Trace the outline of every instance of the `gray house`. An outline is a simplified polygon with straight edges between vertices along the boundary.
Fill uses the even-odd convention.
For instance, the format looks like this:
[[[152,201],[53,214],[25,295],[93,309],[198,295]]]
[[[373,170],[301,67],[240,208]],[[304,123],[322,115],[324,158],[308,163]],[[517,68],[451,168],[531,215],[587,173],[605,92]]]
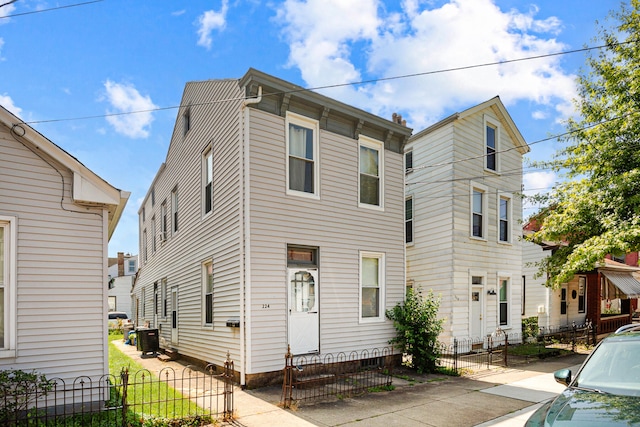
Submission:
[[[81,375],[96,379],[108,372],[107,311],[107,247],[130,194],[115,188],[103,180],[68,153],[4,108],[0,106],[0,369],[36,370],[51,378],[56,377],[69,381]],[[73,259],[73,269],[68,263]]]
[[[250,68],[241,79],[187,82],[165,163],[160,168],[140,208],[140,271],[134,287],[134,318],[139,325],[146,321],[160,330],[160,347],[179,353],[182,357],[222,365],[229,352],[244,386],[262,384],[281,372],[288,346],[295,355],[344,352],[386,347],[395,330],[384,312],[402,300],[405,293],[403,148],[411,129]]]

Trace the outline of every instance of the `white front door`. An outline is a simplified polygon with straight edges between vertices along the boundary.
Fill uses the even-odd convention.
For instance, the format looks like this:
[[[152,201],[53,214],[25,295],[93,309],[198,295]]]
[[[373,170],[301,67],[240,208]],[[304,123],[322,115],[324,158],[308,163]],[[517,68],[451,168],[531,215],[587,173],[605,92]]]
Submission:
[[[289,318],[288,322],[289,342],[291,352],[295,355],[319,352],[319,325],[318,274],[317,269],[292,268],[288,270],[288,292]]]
[[[478,338],[482,337],[483,331],[482,299],[483,292],[483,288],[479,287],[472,287],[471,292],[471,303],[470,324],[470,328],[471,338]]]
[[[172,287],[171,290],[171,344],[175,346],[178,344],[178,312],[177,287]]]

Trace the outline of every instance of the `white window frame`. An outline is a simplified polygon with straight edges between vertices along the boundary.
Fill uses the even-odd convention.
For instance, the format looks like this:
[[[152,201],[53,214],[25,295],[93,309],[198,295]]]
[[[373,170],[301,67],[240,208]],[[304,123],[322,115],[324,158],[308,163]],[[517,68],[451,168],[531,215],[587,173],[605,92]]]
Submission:
[[[413,165],[414,161],[413,156],[413,149],[408,149],[410,150],[405,151],[404,155],[405,169],[405,174],[411,173],[413,170]],[[410,166],[407,160],[407,159],[410,155],[411,159]]]
[[[286,171],[286,194],[304,197],[314,199],[320,199],[320,173],[319,138],[319,121],[294,113],[287,111],[285,121]],[[313,177],[314,183],[313,192],[308,192],[296,190],[290,188],[290,170],[289,163],[290,153],[289,132],[290,124],[292,124],[309,129],[313,131]]]
[[[143,231],[142,235],[142,239],[143,257],[145,263],[146,263],[148,259],[148,247],[147,236],[147,232],[146,227]]]
[[[484,158],[484,170],[494,173],[499,173],[500,171],[500,141],[501,127],[500,122],[487,115],[483,115],[483,128],[484,150],[485,157]],[[494,149],[495,169],[488,168],[488,160],[489,156],[487,152],[489,148],[488,144],[487,133],[487,127],[493,128],[495,132],[495,145]]]
[[[213,149],[210,145],[203,153],[202,162],[202,177],[203,181],[202,186],[202,196],[203,216],[207,216],[213,212]],[[207,194],[210,199],[210,206],[207,206]]]
[[[136,264],[135,259],[128,259],[128,266],[127,264],[128,272],[131,273],[135,273],[136,268]]]
[[[511,328],[512,293],[513,284],[512,281],[512,274],[503,272],[498,272],[497,277],[497,296],[496,300],[497,322],[497,326],[503,329],[507,329]],[[502,303],[506,304],[506,323],[502,324],[500,319],[501,307]],[[501,287],[502,281],[506,281],[507,283],[506,296],[505,294],[506,299],[503,301],[501,298]]]
[[[412,195],[408,195],[405,199],[405,243],[408,245],[414,245],[415,228],[414,230],[415,224],[415,199]],[[406,206],[408,201],[411,201],[411,218],[407,217],[407,210]],[[407,229],[408,223],[411,223],[411,236],[408,236]]]
[[[214,312],[213,308],[214,302],[213,275],[213,261],[210,259],[203,262],[201,267],[202,273],[202,316],[202,322],[203,326],[208,327],[212,327],[213,325]],[[211,322],[207,322],[207,295],[211,293]],[[211,288],[209,293],[207,287],[208,281],[208,272],[209,266],[211,269]]]
[[[17,345],[16,332],[16,325],[17,305],[16,301],[17,285],[16,279],[17,223],[17,219],[14,217],[4,216],[0,215],[0,227],[4,230],[3,235],[4,235],[2,251],[3,262],[0,268],[3,268],[3,281],[2,286],[4,290],[4,318],[3,318],[5,343],[4,341],[4,347],[0,347],[0,358],[12,358],[16,357],[16,349]]]
[[[358,142],[358,206],[361,207],[377,210],[384,210],[384,187],[385,189],[384,180],[384,142],[379,141],[360,134]],[[360,148],[362,146],[376,150],[378,153],[378,173],[379,185],[378,189],[379,193],[379,204],[375,205],[361,202],[361,179],[360,164],[361,160],[360,155]]]
[[[144,286],[141,290],[141,295],[142,307],[142,318],[146,320],[146,290]]]
[[[166,199],[162,202],[161,206],[160,223],[160,242],[162,243],[167,240],[168,237],[167,232],[168,221],[167,214],[168,216],[167,209],[167,203]]]
[[[513,208],[512,206],[513,202],[513,196],[509,193],[499,193],[497,200],[497,205],[496,209],[497,215],[497,237],[498,243],[507,244],[511,244],[513,241],[512,237],[513,233],[512,226],[513,222],[512,218]],[[503,200],[507,202],[507,206],[506,219],[503,220],[507,222],[507,236],[506,240],[503,240],[501,234],[501,224],[503,221],[501,210],[501,203]]]
[[[359,323],[374,323],[383,322],[385,319],[385,296],[386,292],[385,279],[386,274],[385,253],[375,252],[361,251],[359,258]],[[378,280],[379,282],[377,288],[379,289],[378,296],[378,316],[374,317],[363,317],[362,309],[363,299],[363,288],[371,286],[364,286],[363,279],[363,258],[373,258],[378,259]]]
[[[167,278],[166,277],[162,279],[161,280],[161,286],[160,293],[161,299],[160,316],[165,319],[166,319],[168,315],[168,301],[167,290],[168,286],[167,282]]]
[[[470,213],[469,211],[470,225],[469,232],[472,239],[487,241],[488,217],[488,205],[487,201],[488,195],[488,187],[472,182],[470,184]],[[482,236],[475,236],[473,228],[474,222],[474,192],[481,192],[482,222]]]
[[[179,212],[178,199],[178,189],[176,185],[171,193],[171,225],[172,235],[177,234],[179,229],[178,224],[178,216]]]
[[[192,126],[191,119],[191,108],[190,106],[185,109],[185,110],[182,116],[183,132],[183,136],[184,136],[188,133]]]

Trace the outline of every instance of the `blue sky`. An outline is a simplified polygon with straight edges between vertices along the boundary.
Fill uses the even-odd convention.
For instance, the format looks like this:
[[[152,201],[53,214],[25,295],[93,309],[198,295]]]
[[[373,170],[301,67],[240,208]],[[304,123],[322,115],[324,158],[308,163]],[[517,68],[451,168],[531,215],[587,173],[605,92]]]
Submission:
[[[258,0],[200,0],[178,1],[154,0],[17,0],[0,8],[0,62],[0,104],[16,114],[114,186],[133,193],[109,246],[110,257],[120,251],[138,254],[137,210],[167,151],[184,85],[187,81],[242,77],[250,66],[307,88],[366,81],[366,84],[340,86],[321,93],[387,118],[397,111],[416,132],[445,117],[499,95],[531,148],[529,160],[549,159],[558,147],[556,141],[536,142],[564,131],[562,120],[572,114],[576,72],[584,65],[584,52],[436,74],[430,72],[557,53],[594,45],[593,38],[597,33],[596,20],[605,25],[609,10],[620,6],[616,0],[408,0],[404,1],[360,0],[295,0],[262,2]],[[560,178],[552,172],[525,169],[525,189],[532,192],[544,191]],[[152,112],[111,116],[107,114],[143,110]],[[387,78],[419,74],[412,77],[393,79]]]

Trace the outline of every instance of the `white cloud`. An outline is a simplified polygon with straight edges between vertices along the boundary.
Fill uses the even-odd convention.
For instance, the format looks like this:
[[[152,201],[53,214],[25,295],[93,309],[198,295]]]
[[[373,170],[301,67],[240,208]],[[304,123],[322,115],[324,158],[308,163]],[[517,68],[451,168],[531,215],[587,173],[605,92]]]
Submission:
[[[10,15],[14,12],[15,8],[15,4],[11,4],[0,7],[0,17],[2,17]],[[0,19],[0,25],[4,24],[9,22],[11,18],[2,18],[4,19]],[[6,3],[6,1],[2,1],[0,0],[0,2],[5,3]]]
[[[187,10],[183,9],[181,10],[175,11],[171,13],[174,16],[180,16],[187,12],[185,11]]]
[[[567,48],[554,38],[563,27],[557,18],[536,19],[537,7],[521,13],[516,10],[502,11],[490,0],[451,0],[440,7],[429,9],[430,2],[408,0],[403,3],[401,12],[386,13],[376,0],[359,0],[351,2],[336,0],[287,0],[279,7],[277,18],[282,23],[284,35],[290,46],[290,66],[297,67],[308,86],[315,87],[337,82],[350,82],[424,73],[418,77],[390,80],[358,86],[346,86],[331,90],[329,95],[365,108],[384,117],[390,117],[394,111],[402,112],[410,127],[418,129],[441,118],[444,113],[467,108],[498,95],[507,105],[526,100],[541,108],[553,109],[564,118],[572,111],[571,100],[576,93],[574,76],[563,71],[558,56],[448,72],[426,74],[431,72],[555,53]]]
[[[145,138],[149,136],[149,127],[154,119],[151,110],[158,108],[152,101],[150,97],[141,95],[135,87],[129,84],[123,83],[116,83],[108,79],[104,84],[105,90],[105,98],[114,109],[107,110],[107,114],[117,114],[105,117],[108,123],[112,125],[117,132],[132,138]],[[124,114],[120,115],[120,113],[132,113],[130,114]]]
[[[20,118],[21,118],[22,109],[16,106],[10,96],[6,94],[0,94],[0,105],[1,105],[16,116]]]
[[[219,13],[213,10],[205,11],[198,19],[198,31],[199,39],[197,43],[199,45],[210,49],[212,44],[212,32],[215,30],[223,30],[226,25],[226,16],[228,9],[228,0],[223,0]]]

